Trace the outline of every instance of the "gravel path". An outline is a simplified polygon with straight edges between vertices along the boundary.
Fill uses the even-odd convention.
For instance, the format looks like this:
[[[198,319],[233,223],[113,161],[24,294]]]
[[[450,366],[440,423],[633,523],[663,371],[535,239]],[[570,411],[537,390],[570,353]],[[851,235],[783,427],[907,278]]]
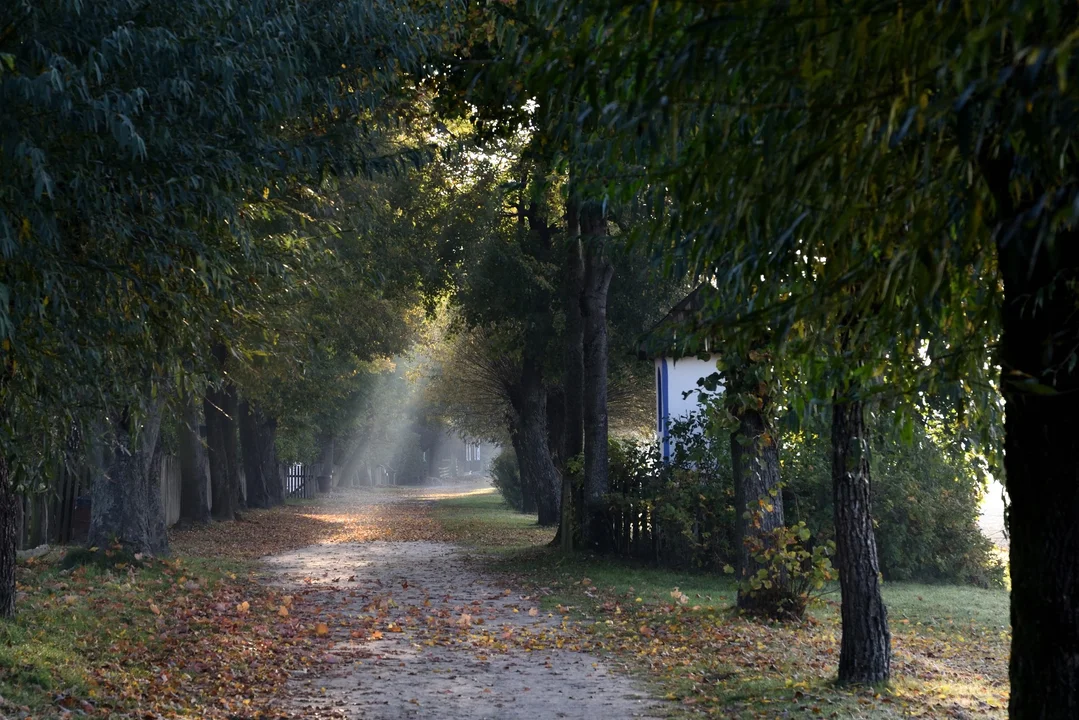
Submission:
[[[576,630],[559,617],[539,612],[537,602],[501,586],[470,562],[462,549],[443,542],[378,542],[321,544],[265,559],[275,585],[317,590],[315,597],[329,618],[326,629],[331,649],[305,676],[296,676],[289,689],[296,709],[311,718],[436,718],[440,720],[576,718],[594,720],[662,717],[662,709],[634,679],[614,671],[604,660],[572,649]],[[392,498],[372,497],[372,503],[394,502]]]

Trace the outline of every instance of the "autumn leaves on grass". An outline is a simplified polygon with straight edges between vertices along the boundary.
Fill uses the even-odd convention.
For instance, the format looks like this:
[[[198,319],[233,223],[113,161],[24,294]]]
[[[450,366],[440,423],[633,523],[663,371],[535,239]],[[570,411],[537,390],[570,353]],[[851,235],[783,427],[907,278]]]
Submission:
[[[344,491],[310,504],[280,506],[269,510],[244,510],[241,520],[173,531],[169,538],[174,552],[180,555],[250,560],[320,543],[366,542],[378,540],[392,541],[449,540],[443,526],[433,518],[431,506],[422,489],[395,488]]]
[[[240,718],[269,713],[291,672],[322,661],[318,627],[292,613],[293,599],[257,584],[240,566],[198,560],[146,558],[140,568],[79,566],[66,572],[50,561],[20,567],[19,585],[27,600],[4,649],[1,666],[35,668],[33,674],[3,673],[3,695],[21,700],[7,711],[52,717],[168,717]]]

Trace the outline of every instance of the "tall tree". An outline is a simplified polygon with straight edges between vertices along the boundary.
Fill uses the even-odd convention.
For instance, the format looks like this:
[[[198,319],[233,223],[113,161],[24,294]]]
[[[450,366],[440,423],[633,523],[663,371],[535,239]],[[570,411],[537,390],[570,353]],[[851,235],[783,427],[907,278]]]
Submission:
[[[714,324],[746,329],[746,341],[768,326],[785,352],[813,364],[814,340],[832,340],[831,323],[852,310],[858,319],[860,350],[813,388],[814,400],[859,401],[867,390],[865,376],[884,371],[899,396],[963,374],[984,377],[992,344],[997,285],[971,282],[978,272],[994,272],[992,227],[1009,236],[1019,217],[987,214],[1001,204],[987,192],[983,161],[1020,150],[1030,165],[1010,165],[1007,196],[1028,198],[1042,225],[1038,232],[1052,246],[1050,215],[1072,191],[1060,141],[1046,155],[1038,143],[1053,137],[1054,112],[1072,113],[1071,91],[1025,59],[1054,57],[1066,75],[1075,59],[1062,41],[1075,19],[1060,3],[979,4],[964,14],[926,6],[912,23],[906,6],[865,3],[830,10],[802,2],[780,7],[764,1],[744,4],[734,16],[720,6],[601,3],[590,6],[591,68],[579,68],[555,39],[544,54],[543,75],[564,88],[611,130],[585,172],[605,173],[612,157],[629,166],[612,191],[625,197],[651,187],[657,225],[649,235],[668,268],[715,277],[727,301],[709,309]],[[844,682],[876,682],[886,668],[887,653],[877,653],[878,662],[867,665],[840,659]],[[861,641],[879,646],[886,635],[882,614],[873,638],[845,623],[843,651],[849,658]],[[560,3],[535,3],[544,27],[558,27],[565,14]],[[834,437],[837,459],[845,458],[854,423],[841,423]],[[852,554],[869,557],[871,535],[854,532]],[[1034,27],[1052,27],[1056,45]],[[1013,714],[1028,700],[1013,694]],[[1051,99],[1024,105],[1037,92]],[[791,57],[801,58],[797,74],[790,72]],[[1068,188],[1049,200],[1047,187]],[[1072,712],[1062,692],[1061,717]],[[1016,624],[1016,648],[1025,630]],[[837,478],[852,477],[839,465]],[[927,368],[924,357],[941,359]]]
[[[96,470],[91,487],[92,511],[88,542],[104,551],[117,543],[134,553],[161,554],[168,550],[164,512],[160,496],[160,465],[162,458],[159,444],[162,407],[161,400],[151,400],[145,407],[144,416],[135,415],[143,408],[119,408],[113,412],[103,438],[102,462]]]
[[[609,349],[607,315],[608,294],[614,273],[614,264],[610,256],[606,210],[601,203],[588,202],[580,204],[579,219],[584,256],[584,267],[580,307],[581,311],[584,370],[584,480],[582,526],[582,538],[587,547],[602,550],[610,544],[611,529],[607,520],[606,496],[609,486],[608,429],[608,375]]]
[[[236,269],[248,264],[289,272],[249,231],[260,202],[280,186],[373,170],[395,162],[372,149],[372,136],[388,116],[399,121],[397,69],[421,72],[434,38],[422,31],[440,8],[361,2],[298,5],[277,0],[252,4],[186,1],[165,6],[122,0],[96,3],[91,11],[79,3],[14,1],[0,8],[0,233],[2,249],[0,320],[4,379],[0,386],[3,467],[14,473],[0,487],[12,492],[18,479],[29,473],[36,450],[25,441],[40,427],[66,435],[76,411],[85,423],[109,409],[128,408],[132,418],[152,394],[129,378],[182,376],[187,360],[208,354],[201,341],[237,298],[256,291]],[[109,518],[123,518],[102,502],[96,523],[102,534]],[[0,567],[14,550],[6,544],[0,548]],[[128,438],[135,428],[119,427],[113,437]],[[9,528],[0,530],[0,542],[12,537]]]
[[[837,387],[832,408],[833,490],[836,536],[836,566],[839,572],[841,588],[841,615],[843,632],[838,675],[840,682],[875,683],[887,681],[890,676],[891,640],[886,611],[880,589],[880,573],[875,535],[871,513],[869,443],[864,414],[864,401],[857,397],[851,399]]]
[[[565,258],[563,262],[562,287],[563,298],[562,304],[566,319],[563,341],[563,419],[565,426],[562,456],[565,464],[584,453],[585,414],[584,402],[585,382],[584,321],[582,311],[582,298],[585,271],[581,238],[579,204],[573,193],[571,180],[567,196],[565,219]],[[561,468],[563,479],[561,495],[560,546],[564,551],[571,551],[574,545],[575,535],[582,522],[583,496],[576,495],[568,469],[565,465]]]
[[[244,470],[247,496],[247,508],[263,508],[272,506],[271,485],[276,479],[276,463],[266,461],[266,449],[261,445],[266,441],[262,427],[265,421],[248,400],[241,400],[238,410],[239,415],[238,419],[242,462]]]
[[[196,403],[194,393],[187,393],[182,400],[182,413],[179,425],[179,455],[181,470],[180,520],[202,525],[210,520],[209,463],[204,439],[201,432],[202,422],[202,414],[199,407]]]

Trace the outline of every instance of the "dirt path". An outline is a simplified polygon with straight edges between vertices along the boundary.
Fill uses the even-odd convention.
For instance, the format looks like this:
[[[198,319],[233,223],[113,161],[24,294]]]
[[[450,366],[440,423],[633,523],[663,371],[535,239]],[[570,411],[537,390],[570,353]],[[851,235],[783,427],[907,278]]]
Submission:
[[[305,591],[305,603],[316,607],[326,645],[326,654],[314,659],[308,673],[292,680],[289,694],[298,710],[313,718],[438,718],[442,720],[470,720],[482,718],[578,718],[591,720],[662,716],[656,704],[634,680],[616,672],[599,658],[574,650],[575,628],[560,617],[539,612],[536,600],[499,586],[494,578],[484,575],[461,548],[443,541],[376,541],[360,543],[318,544],[266,559],[273,583]],[[389,503],[394,516],[405,511],[398,498],[372,495],[367,504],[360,498],[356,512],[368,514]],[[406,504],[417,514],[424,510],[414,499]]]

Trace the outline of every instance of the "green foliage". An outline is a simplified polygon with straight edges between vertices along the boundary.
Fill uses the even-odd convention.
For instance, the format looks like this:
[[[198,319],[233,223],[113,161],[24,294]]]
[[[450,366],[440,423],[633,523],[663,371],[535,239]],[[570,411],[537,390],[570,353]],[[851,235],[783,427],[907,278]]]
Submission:
[[[1005,572],[992,546],[977,527],[979,505],[984,486],[984,463],[967,452],[952,431],[939,425],[931,432],[924,423],[914,425],[915,441],[905,442],[888,424],[874,434],[872,499],[880,566],[886,580],[965,583],[983,587],[1001,587]],[[671,426],[672,457],[664,464],[655,445],[613,440],[610,448],[612,512],[618,517],[646,516],[654,526],[655,535],[640,546],[631,540],[615,543],[623,553],[653,560],[663,566],[716,570],[736,563],[736,529],[728,427],[722,413],[696,414]],[[784,504],[789,528],[805,527],[811,538],[804,540],[798,535],[778,539],[805,542],[805,547],[789,547],[774,560],[781,567],[797,558],[801,549],[813,554],[830,546],[834,536],[830,442],[823,419],[819,425],[786,435],[780,440]],[[768,548],[753,548],[755,554]]]
[[[735,549],[734,528],[733,487],[729,442],[710,441],[706,433],[712,422],[699,414],[671,425],[672,455],[668,463],[662,462],[658,445],[631,440],[612,440],[609,447],[610,469],[609,501],[614,520],[614,546],[624,553],[652,560],[664,566],[715,570],[731,560]]]
[[[91,565],[101,569],[116,568],[123,569],[128,567],[137,568],[142,567],[142,558],[129,551],[125,550],[122,546],[118,545],[110,548],[96,548],[74,547],[67,549],[60,561],[60,567],[67,569]]]
[[[491,461],[490,472],[493,484],[508,505],[518,512],[524,512],[524,501],[519,471],[515,454],[511,449],[504,449]]]
[[[196,1],[163,4],[108,0],[88,6],[78,2],[17,0],[0,8],[0,246],[4,260],[0,270],[0,450],[23,481],[40,472],[40,454],[57,454],[75,424],[89,427],[108,408],[131,406],[136,420],[147,395],[189,389],[211,368],[207,344],[226,341],[237,355],[294,355],[280,376],[304,377],[302,349],[330,346],[325,337],[304,332],[324,328],[348,300],[368,319],[386,317],[377,292],[360,294],[355,286],[372,276],[354,262],[324,262],[350,253],[343,224],[303,234],[294,219],[318,217],[341,196],[337,180],[394,169],[418,156],[416,144],[401,147],[385,132],[399,127],[402,106],[415,93],[400,93],[402,72],[417,71],[434,38],[414,35],[428,22],[418,9],[394,2],[320,3]],[[284,322],[282,308],[305,310],[308,323]],[[327,265],[348,269],[330,292]],[[382,335],[393,342],[393,332],[367,334],[367,345],[377,348]],[[350,349],[336,339],[330,357],[346,357]],[[313,309],[314,295],[335,301]],[[311,197],[332,200],[315,211]],[[306,395],[320,384],[312,371]]]
[[[829,557],[834,554],[834,543],[815,543],[811,541],[811,532],[803,521],[795,525],[779,527],[769,534],[747,536],[744,541],[751,557],[761,567],[755,574],[745,579],[740,586],[740,592],[752,597],[752,613],[781,620],[801,620],[812,601],[819,599],[826,584],[837,578]],[[733,573],[733,568],[728,565],[723,570]]]
[[[985,587],[1002,587],[1005,573],[990,541],[983,536],[977,523],[984,484],[983,467],[963,450],[959,442],[941,430],[934,435],[924,422],[914,424],[912,438],[907,442],[878,415],[877,424],[884,428],[873,434],[872,460],[872,507],[881,572],[886,580],[961,583]],[[789,522],[804,521],[820,539],[829,540],[833,535],[831,459],[830,441],[820,425],[784,437],[782,459],[786,507]]]

